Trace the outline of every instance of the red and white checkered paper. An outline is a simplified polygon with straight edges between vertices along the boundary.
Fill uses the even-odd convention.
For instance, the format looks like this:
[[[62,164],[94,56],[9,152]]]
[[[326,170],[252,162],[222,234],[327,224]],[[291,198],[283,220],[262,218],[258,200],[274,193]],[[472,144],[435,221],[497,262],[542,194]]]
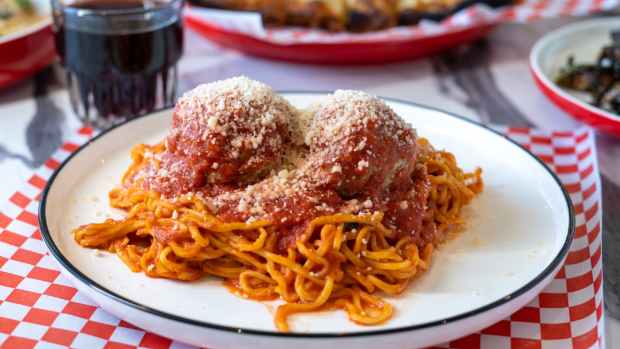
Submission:
[[[52,172],[72,152],[93,134],[89,129],[82,129],[76,137],[65,144],[6,203],[0,204],[0,347],[7,349],[50,348],[72,347],[89,349],[108,348],[180,348],[188,346],[141,330],[107,313],[82,295],[64,278],[41,240],[36,214],[40,193]],[[602,321],[603,311],[602,284],[600,184],[592,132],[585,129],[568,132],[548,132],[529,129],[501,128],[502,132],[524,145],[539,157],[558,174],[573,201],[576,215],[576,235],[564,266],[549,286],[528,305],[511,316],[480,332],[437,347],[452,349],[567,349],[602,348]]]
[[[504,22],[528,22],[543,18],[549,18],[563,16],[581,16],[611,9],[620,5],[620,0],[525,0],[521,4],[494,9],[484,5],[471,6],[456,13],[440,22],[425,20],[414,26],[401,26],[379,31],[364,33],[333,33],[322,30],[303,28],[265,28],[258,13],[231,11],[203,8],[190,6],[186,9],[185,16],[214,25],[227,30],[241,33],[277,44],[328,43],[377,42],[403,40],[411,40],[442,35],[471,28]]]

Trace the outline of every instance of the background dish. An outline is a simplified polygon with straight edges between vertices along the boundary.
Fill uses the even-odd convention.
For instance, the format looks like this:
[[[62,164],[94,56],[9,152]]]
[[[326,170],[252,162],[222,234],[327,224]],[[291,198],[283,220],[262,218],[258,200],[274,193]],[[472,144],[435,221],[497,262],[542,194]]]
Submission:
[[[474,41],[485,36],[494,28],[496,24],[486,24],[449,32],[433,36],[416,37],[404,40],[396,39],[339,43],[310,43],[280,44],[216,26],[196,16],[185,15],[185,19],[187,26],[219,45],[264,58],[306,63],[331,64],[360,64],[393,62],[424,57],[458,45]]]
[[[129,162],[128,149],[136,142],[154,142],[164,134],[168,126],[170,110],[134,120],[103,134],[72,157],[50,181],[41,206],[41,227],[48,246],[77,287],[107,310],[141,327],[194,344],[221,347],[234,343],[241,346],[268,347],[299,345],[313,347],[336,341],[346,347],[377,344],[425,346],[452,339],[485,327],[518,309],[536,295],[554,276],[566,254],[573,232],[572,212],[566,195],[548,169],[520,147],[484,127],[439,111],[389,100],[396,112],[414,125],[419,132],[440,148],[444,147],[453,151],[465,169],[479,165],[485,169],[486,190],[468,210],[471,216],[468,230],[440,249],[429,272],[411,285],[403,296],[390,299],[399,311],[391,321],[377,328],[360,327],[349,323],[342,313],[329,312],[296,317],[291,322],[298,333],[280,334],[274,332],[269,307],[233,296],[217,280],[209,279],[191,284],[149,279],[140,274],[131,273],[112,255],[102,257],[96,252],[79,247],[68,232],[76,225],[105,218],[106,213],[119,214],[108,209],[107,194]],[[295,105],[304,106],[321,95],[313,94],[284,94]],[[204,300],[196,307],[196,299]]]
[[[31,0],[37,13],[47,16],[47,18],[35,24],[6,35],[0,36],[0,88],[4,88],[17,82],[37,72],[52,63],[55,57],[55,50],[51,26],[50,9],[50,2],[46,0]]]
[[[585,101],[585,96],[579,93],[562,88],[555,83],[561,68],[565,66],[569,56],[574,55],[576,63],[587,62],[595,62],[603,46],[611,43],[610,32],[620,29],[620,24],[616,18],[601,18],[580,22],[563,27],[544,36],[534,46],[530,55],[530,66],[535,82],[540,89],[553,103],[577,119],[603,131],[620,136],[620,116],[608,111],[594,106]]]
[[[259,13],[264,24],[269,26],[310,27],[336,32],[342,31],[359,32],[377,31],[396,26],[416,25],[422,20],[440,21],[463,9],[482,4],[493,7],[516,5],[519,1],[505,0],[458,0],[442,1],[438,0],[421,2],[417,1],[407,1],[380,0],[368,1],[345,0],[286,2],[279,6],[274,6],[273,2],[256,0],[250,1],[188,0],[191,4],[195,6],[233,11],[246,11]]]

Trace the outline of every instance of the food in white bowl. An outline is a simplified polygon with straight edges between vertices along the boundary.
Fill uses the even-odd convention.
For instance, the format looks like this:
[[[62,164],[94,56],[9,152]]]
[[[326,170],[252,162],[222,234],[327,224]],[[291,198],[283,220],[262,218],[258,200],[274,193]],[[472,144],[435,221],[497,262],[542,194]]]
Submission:
[[[586,100],[593,105],[615,113],[620,115],[620,31],[609,33],[613,43],[602,47],[599,51],[598,58],[593,62],[575,62],[575,57],[571,55],[568,59],[565,67],[561,69],[559,74],[556,79],[556,83],[561,87],[575,91],[583,92]]]
[[[614,44],[610,33],[620,30],[620,24],[616,18],[597,18],[578,22],[565,26],[543,36],[533,47],[530,56],[530,66],[534,81],[546,97],[571,116],[600,130],[616,135],[620,135],[620,116],[612,111],[594,104],[590,93],[564,87],[556,81],[566,70],[568,62],[572,59],[576,65],[598,61],[601,49]]]
[[[14,33],[20,30],[44,21],[48,18],[41,14],[31,0],[0,0],[0,37],[9,34]]]

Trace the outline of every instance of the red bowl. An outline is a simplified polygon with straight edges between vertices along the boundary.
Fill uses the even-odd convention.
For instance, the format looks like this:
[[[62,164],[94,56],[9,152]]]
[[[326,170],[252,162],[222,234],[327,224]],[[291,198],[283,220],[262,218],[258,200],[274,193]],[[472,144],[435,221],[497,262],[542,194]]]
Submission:
[[[352,43],[314,43],[292,44],[280,44],[267,41],[242,33],[221,28],[204,20],[191,16],[185,16],[186,25],[210,40],[222,46],[234,49],[248,54],[271,59],[305,63],[326,64],[364,64],[394,62],[418,58],[437,53],[460,44],[471,42],[485,36],[494,28],[495,24],[489,24],[464,29],[430,37],[423,37],[410,39],[350,42]]]
[[[53,34],[51,27],[51,19],[48,18],[43,21],[13,33],[0,37],[0,89],[10,86],[21,80],[30,76],[44,68],[53,62],[55,57],[55,52]],[[49,5],[48,1],[40,0],[33,1],[36,9],[41,13],[49,16]]]
[[[620,137],[620,116],[609,111],[594,106],[578,96],[560,87],[554,82],[558,75],[560,70],[566,63],[569,56],[573,55],[578,63],[588,63],[595,62],[598,54],[603,46],[611,42],[610,32],[619,28],[618,18],[601,18],[571,24],[546,35],[535,44],[530,55],[530,69],[536,84],[546,97],[563,110],[578,120],[607,133]]]

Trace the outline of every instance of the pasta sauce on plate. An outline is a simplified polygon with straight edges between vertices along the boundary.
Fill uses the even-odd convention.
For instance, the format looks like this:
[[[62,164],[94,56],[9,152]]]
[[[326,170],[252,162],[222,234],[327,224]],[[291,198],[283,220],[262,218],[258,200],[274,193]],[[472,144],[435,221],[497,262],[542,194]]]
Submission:
[[[279,244],[282,251],[293,245],[312,219],[322,215],[338,213],[356,214],[383,211],[386,225],[400,234],[409,234],[422,245],[437,239],[435,229],[421,229],[430,184],[425,172],[416,168],[418,149],[415,132],[379,100],[359,92],[339,91],[329,100],[315,106],[311,120],[298,120],[290,105],[276,96],[262,91],[260,86],[245,85],[242,90],[231,89],[225,93],[202,90],[186,96],[177,104],[170,133],[165,142],[165,150],[158,155],[158,169],[151,166],[144,169],[145,186],[170,197],[191,193],[201,196],[219,218],[227,222],[248,221],[263,219],[274,225],[280,237]],[[237,103],[248,90],[253,95],[252,104]],[[220,113],[219,108],[225,109],[227,113]]]
[[[461,225],[461,210],[483,189],[479,169],[470,173],[462,172],[451,153],[436,150],[378,98],[356,91],[337,91],[304,110],[297,110],[265,85],[245,78],[234,78],[197,87],[177,101],[170,132],[164,141],[153,146],[138,144],[132,150],[132,163],[123,177],[121,186],[110,191],[110,204],[127,212],[127,218],[80,226],[73,232],[76,240],[81,246],[107,249],[114,252],[134,271],[142,271],[148,276],[190,281],[209,274],[223,278],[227,287],[237,295],[258,300],[282,299],[274,315],[274,324],[281,331],[289,331],[287,319],[290,314],[329,309],[343,309],[356,324],[371,325],[383,323],[393,315],[393,307],[374,293],[400,294],[415,276],[429,268],[434,247]]]

